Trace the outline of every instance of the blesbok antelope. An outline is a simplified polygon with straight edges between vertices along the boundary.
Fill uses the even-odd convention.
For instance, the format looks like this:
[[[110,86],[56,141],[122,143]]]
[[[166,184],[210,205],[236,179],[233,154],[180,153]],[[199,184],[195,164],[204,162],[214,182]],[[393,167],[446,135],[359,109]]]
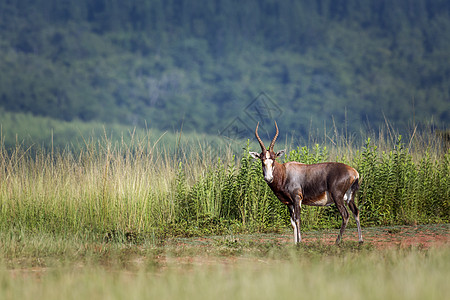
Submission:
[[[277,124],[275,121],[276,133],[267,150],[258,134],[258,123],[255,130],[255,135],[261,147],[262,153],[250,152],[253,157],[261,160],[264,178],[271,189],[281,202],[288,206],[290,213],[292,226],[294,230],[294,242],[297,243],[301,242],[300,219],[301,205],[320,206],[328,206],[334,203],[337,207],[342,217],[342,224],[336,240],[336,245],[340,242],[347,225],[349,218],[349,214],[345,206],[345,201],[353,214],[356,221],[360,243],[364,242],[363,241],[359,218],[359,211],[354,201],[355,194],[359,187],[359,174],[355,169],[342,163],[332,162],[313,164],[305,164],[298,162],[288,162],[281,164],[276,161],[276,158],[283,154],[285,150],[275,153],[273,149],[274,145],[279,133]]]

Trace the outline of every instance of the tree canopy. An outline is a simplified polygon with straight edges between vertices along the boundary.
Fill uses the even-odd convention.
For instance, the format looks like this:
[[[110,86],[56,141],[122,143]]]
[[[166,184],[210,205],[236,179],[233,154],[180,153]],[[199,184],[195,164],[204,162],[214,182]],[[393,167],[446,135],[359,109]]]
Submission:
[[[252,120],[245,119],[245,109],[263,92],[279,110],[278,124],[300,135],[305,135],[312,129],[336,125],[357,132],[368,126],[376,127],[388,120],[400,128],[413,121],[420,122],[432,121],[446,127],[450,122],[450,1],[405,0],[399,1],[377,0],[343,0],[295,1],[253,0],[241,1],[207,0],[190,1],[186,0],[85,0],[71,1],[49,0],[0,0],[0,106],[10,112],[25,112],[67,121],[80,120],[154,127],[162,130],[180,128],[213,134],[220,132],[238,117],[253,126]]]

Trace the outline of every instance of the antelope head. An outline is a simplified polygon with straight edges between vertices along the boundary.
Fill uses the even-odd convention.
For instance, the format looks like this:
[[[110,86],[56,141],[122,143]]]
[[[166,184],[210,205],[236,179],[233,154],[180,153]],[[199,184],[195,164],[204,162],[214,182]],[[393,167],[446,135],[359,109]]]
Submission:
[[[275,159],[283,154],[286,150],[282,150],[276,153],[273,150],[274,145],[276,140],[279,133],[276,121],[275,123],[276,133],[270,144],[269,149],[266,149],[261,139],[258,134],[258,130],[259,122],[258,123],[255,130],[255,135],[261,147],[261,153],[253,152],[249,152],[252,157],[261,160],[264,178],[267,183],[272,183],[273,179],[274,179],[273,172],[275,165]]]

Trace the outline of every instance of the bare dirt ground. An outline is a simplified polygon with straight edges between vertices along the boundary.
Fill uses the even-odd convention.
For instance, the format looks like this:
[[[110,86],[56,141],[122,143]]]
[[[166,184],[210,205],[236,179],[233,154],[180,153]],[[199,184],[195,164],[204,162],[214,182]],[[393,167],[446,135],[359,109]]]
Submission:
[[[429,224],[427,225],[377,227],[362,228],[364,243],[373,245],[376,249],[383,249],[393,247],[418,247],[425,248],[445,246],[450,246],[450,224]],[[216,243],[218,240],[228,242],[265,243],[288,244],[293,242],[293,233],[289,231],[279,233],[255,234],[242,234],[218,237],[184,238],[174,239],[169,243],[180,246],[189,245],[207,246],[212,243]],[[334,245],[339,229],[333,229],[331,230],[308,231],[302,232],[302,242],[306,244],[311,244],[319,242],[326,245]],[[358,237],[356,228],[347,228],[343,238],[343,242],[358,242]]]
[[[446,245],[450,246],[450,224],[433,224],[429,225],[404,226],[382,227],[363,228],[363,234],[364,242],[373,244],[377,248],[382,249],[392,247],[400,247],[400,248],[413,246],[426,248],[433,247],[437,247]],[[317,233],[319,236],[309,238],[305,235],[305,241],[321,240],[325,243],[334,243],[338,230]],[[344,240],[348,240],[357,241],[358,238],[356,229],[349,229],[344,235]]]
[[[150,258],[138,252],[145,249],[143,245],[135,245],[129,256],[121,253],[123,268],[123,272],[143,265],[145,261],[152,260],[156,270],[160,272],[172,269],[183,271],[190,270],[192,266],[235,266],[247,262],[268,263],[276,258],[271,257],[270,251],[278,251],[293,244],[293,232],[287,230],[280,233],[248,234],[234,234],[219,236],[212,236],[189,238],[176,238],[168,239],[158,246],[154,255]],[[450,247],[450,224],[430,224],[428,225],[380,227],[371,227],[363,228],[364,248],[380,250],[387,249],[399,249],[408,248],[427,249],[435,247]],[[340,229],[307,231],[302,232],[302,245],[310,248],[314,251],[327,251],[332,254],[339,249],[333,245]],[[48,267],[43,264],[34,263],[26,265],[12,267],[9,271],[12,277],[29,277],[39,279],[48,272]],[[359,248],[356,228],[348,228],[343,237],[344,249]],[[105,259],[107,268],[116,268],[107,266],[118,259],[118,255]],[[74,268],[82,268],[86,264],[75,259]],[[100,266],[102,261],[100,254],[99,259]]]
[[[282,249],[293,245],[293,232],[287,230],[280,233],[248,234],[243,234],[189,238],[176,238],[165,241],[163,247],[168,251],[156,258],[163,270],[169,266],[182,269],[188,266],[221,265],[229,266],[238,265],[250,261],[263,261],[267,263],[272,260],[270,250],[278,252]],[[431,224],[427,225],[376,227],[363,228],[364,243],[361,248],[358,242],[358,236],[356,228],[348,228],[343,237],[343,248],[334,246],[339,229],[311,231],[302,232],[302,246],[309,251],[333,253],[353,249],[366,249],[379,250],[416,248],[424,250],[435,247],[450,247],[450,224]]]

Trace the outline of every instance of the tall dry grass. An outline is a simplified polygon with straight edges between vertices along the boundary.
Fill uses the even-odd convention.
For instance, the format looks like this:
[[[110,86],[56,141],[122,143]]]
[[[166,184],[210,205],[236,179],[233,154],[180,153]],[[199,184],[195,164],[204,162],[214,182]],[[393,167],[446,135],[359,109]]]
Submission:
[[[229,149],[218,151],[200,142],[186,150],[181,143],[176,151],[167,151],[162,147],[155,147],[156,142],[148,137],[132,138],[130,142],[114,142],[106,136],[101,140],[85,140],[85,145],[79,152],[57,151],[37,147],[25,148],[19,145],[10,150],[0,145],[0,225],[3,230],[21,230],[59,234],[86,235],[108,240],[113,239],[134,242],[149,238],[156,239],[170,235],[188,235],[217,234],[233,231],[255,231],[278,230],[289,225],[287,210],[276,198],[262,179],[260,164],[248,155],[250,144],[238,156]],[[386,134],[366,140],[359,148],[352,139],[347,140],[334,136],[331,144],[317,144],[313,147],[290,147],[285,159],[311,163],[329,160],[343,161],[357,168],[363,178],[358,199],[360,203],[362,226],[439,222],[448,222],[450,205],[450,151],[444,152],[438,139],[430,139],[428,133],[413,132],[407,140],[397,135],[395,140],[386,140]],[[307,228],[323,228],[338,227],[340,223],[338,212],[331,208],[307,208],[302,212],[303,226]]]

